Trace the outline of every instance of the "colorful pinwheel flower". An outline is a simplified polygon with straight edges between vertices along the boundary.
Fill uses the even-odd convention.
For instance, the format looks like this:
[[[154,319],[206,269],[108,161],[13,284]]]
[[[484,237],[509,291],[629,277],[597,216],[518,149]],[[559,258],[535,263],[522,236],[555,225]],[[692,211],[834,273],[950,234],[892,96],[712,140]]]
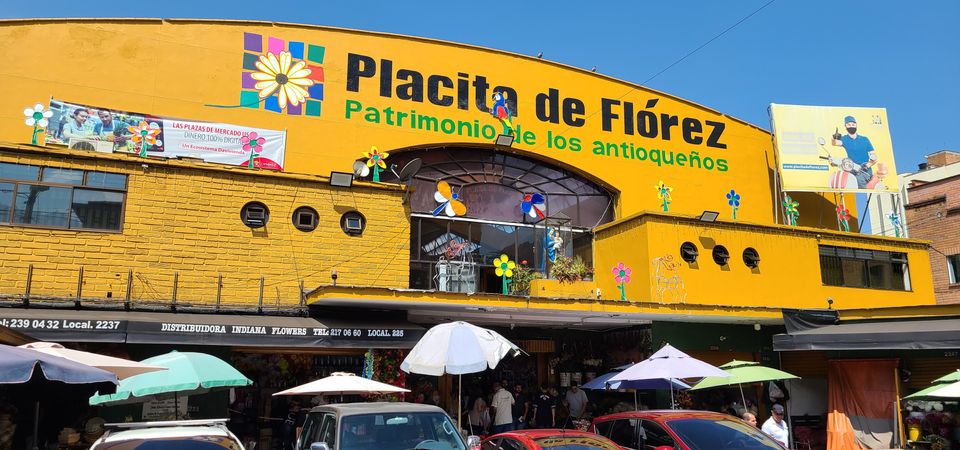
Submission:
[[[662,200],[662,207],[664,212],[668,211],[668,206],[672,199],[671,194],[673,188],[668,186],[667,187],[661,179],[655,187],[658,193],[658,199]]]
[[[240,140],[244,151],[246,152],[250,152],[250,156],[248,162],[248,168],[254,168],[255,166],[254,162],[256,157],[261,154],[266,139],[257,135],[259,134],[255,132],[251,132],[243,135]]]
[[[509,260],[509,258],[506,254],[502,254],[499,258],[495,258],[493,261],[496,275],[502,277],[502,294],[508,294],[508,279],[513,277],[513,269],[517,267],[514,262]]]
[[[161,132],[159,125],[154,122],[148,123],[145,121],[140,121],[137,126],[128,126],[128,129],[132,134],[131,140],[135,143],[140,143],[140,148],[139,157],[147,157],[147,150],[148,146],[157,146],[159,141],[156,138]]]
[[[619,284],[618,288],[621,293],[621,300],[626,302],[625,288],[625,284],[629,283],[631,279],[632,272],[631,268],[625,266],[621,261],[617,266],[614,267],[612,271],[615,276],[615,282]]]
[[[902,224],[900,215],[896,213],[892,213],[887,216],[891,223],[893,227],[895,232],[895,236],[899,238],[901,235]]]
[[[258,82],[253,87],[259,90],[259,98],[265,99],[277,91],[278,95],[279,107],[285,109],[288,102],[294,106],[296,106],[304,101],[308,94],[307,89],[315,83],[307,77],[312,73],[303,61],[298,61],[294,64],[291,54],[286,51],[281,51],[278,56],[270,52],[265,55],[261,55],[255,64],[258,70],[252,73],[251,77]]]
[[[737,194],[734,189],[731,189],[729,193],[726,194],[726,199],[727,197],[728,204],[732,209],[732,216],[734,220],[737,218],[737,212],[740,206],[740,202],[741,198],[740,194]]]
[[[384,161],[389,155],[389,153],[379,151],[376,146],[372,146],[370,152],[362,152],[362,155],[367,158],[366,165],[368,167],[373,168],[373,181],[378,182],[380,181],[379,173],[386,169],[387,167]]]
[[[799,215],[798,206],[799,206],[799,202],[793,200],[789,195],[785,195],[782,203],[784,208],[785,213],[789,225],[796,226]]]
[[[44,106],[39,103],[31,108],[29,107],[24,109],[24,114],[26,117],[25,122],[27,126],[32,126],[33,130],[31,144],[36,145],[37,143],[37,136],[41,130],[45,129],[48,125],[48,119],[53,116],[53,112],[49,110],[44,110]]]
[[[849,227],[849,223],[850,215],[849,211],[842,202],[836,207],[838,219],[843,229],[848,232],[850,231]]]

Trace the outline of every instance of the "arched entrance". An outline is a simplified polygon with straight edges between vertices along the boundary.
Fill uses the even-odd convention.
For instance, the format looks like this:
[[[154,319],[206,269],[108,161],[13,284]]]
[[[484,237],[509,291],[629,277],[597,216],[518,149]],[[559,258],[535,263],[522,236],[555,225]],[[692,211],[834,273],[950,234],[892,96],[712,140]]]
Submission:
[[[443,147],[408,151],[392,155],[388,162],[399,167],[416,158],[422,158],[422,168],[409,183],[413,189],[410,195],[411,221],[410,287],[459,292],[501,292],[500,279],[494,274],[493,259],[503,254],[535,270],[549,272],[548,228],[560,233],[562,244],[555,250],[558,255],[581,258],[587,265],[592,265],[592,228],[614,219],[613,196],[599,185],[572,171],[530,158],[485,148]],[[446,181],[467,207],[464,216],[448,217],[445,213],[433,214],[440,204],[435,198],[438,181]],[[542,194],[544,202],[538,206],[544,215],[532,217],[520,207],[526,194]],[[396,180],[390,171],[383,173],[384,181]]]

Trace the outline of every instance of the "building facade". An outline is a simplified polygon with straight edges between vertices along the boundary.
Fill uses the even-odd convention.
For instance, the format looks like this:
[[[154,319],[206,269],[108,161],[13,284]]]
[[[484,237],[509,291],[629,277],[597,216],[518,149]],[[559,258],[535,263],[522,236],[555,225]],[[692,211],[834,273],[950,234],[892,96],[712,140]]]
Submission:
[[[912,237],[932,241],[930,252],[935,296],[938,304],[953,304],[960,303],[960,174],[927,182],[916,180],[912,181],[907,188],[910,200],[905,206],[907,219],[910,220]]]

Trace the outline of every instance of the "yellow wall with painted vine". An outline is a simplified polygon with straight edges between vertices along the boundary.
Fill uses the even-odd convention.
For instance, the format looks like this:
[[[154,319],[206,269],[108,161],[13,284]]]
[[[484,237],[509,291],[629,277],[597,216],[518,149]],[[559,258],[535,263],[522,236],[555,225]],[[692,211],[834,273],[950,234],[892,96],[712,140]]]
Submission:
[[[0,110],[0,141],[29,142],[30,128],[23,125],[22,107],[53,99],[147,114],[288,131],[286,171],[317,174],[350,170],[352,163],[374,144],[385,151],[441,144],[491,144],[490,130],[501,131],[499,121],[477,107],[477,76],[484,76],[488,85],[483,101],[490,107],[490,92],[498,85],[516,90],[518,138],[513,150],[578,170],[618,193],[617,217],[662,207],[653,187],[660,179],[674,188],[670,211],[693,214],[709,209],[731,215],[725,195],[732,188],[743,196],[737,219],[773,224],[774,210],[771,139],[767,131],[694,103],[603,75],[530,57],[452,43],[392,35],[309,26],[252,22],[185,20],[35,20],[0,22],[6,64],[0,69],[0,93],[7,107]],[[319,117],[274,113],[259,107],[221,108],[208,105],[240,105],[245,32],[261,36],[265,52],[270,37],[323,47],[324,96]],[[408,126],[412,112],[459,124],[454,134]],[[412,93],[401,85],[417,77],[403,70],[419,73],[425,84],[423,101],[399,99],[397,93]],[[389,98],[381,95],[381,74],[388,70],[386,60],[391,61]],[[467,109],[459,109],[459,81],[468,82]],[[356,90],[349,90],[350,54],[354,54]],[[429,100],[431,77],[436,87],[436,103]],[[544,115],[537,117],[537,102],[542,93]],[[438,106],[447,94],[453,97],[452,106]],[[627,117],[633,117],[632,135],[625,133]],[[480,136],[460,135],[475,125]],[[406,127],[399,123],[397,112],[407,113]],[[387,107],[394,113],[394,125],[388,124]],[[573,151],[572,139],[580,140],[579,150]],[[551,114],[550,104],[557,104],[557,115]]]

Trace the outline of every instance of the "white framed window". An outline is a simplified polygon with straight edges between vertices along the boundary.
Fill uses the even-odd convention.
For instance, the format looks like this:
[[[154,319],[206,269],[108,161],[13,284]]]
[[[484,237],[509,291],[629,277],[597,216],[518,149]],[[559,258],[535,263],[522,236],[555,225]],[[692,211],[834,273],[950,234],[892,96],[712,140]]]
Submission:
[[[947,256],[947,260],[948,278],[950,284],[960,284],[960,254],[956,254],[954,255]]]

